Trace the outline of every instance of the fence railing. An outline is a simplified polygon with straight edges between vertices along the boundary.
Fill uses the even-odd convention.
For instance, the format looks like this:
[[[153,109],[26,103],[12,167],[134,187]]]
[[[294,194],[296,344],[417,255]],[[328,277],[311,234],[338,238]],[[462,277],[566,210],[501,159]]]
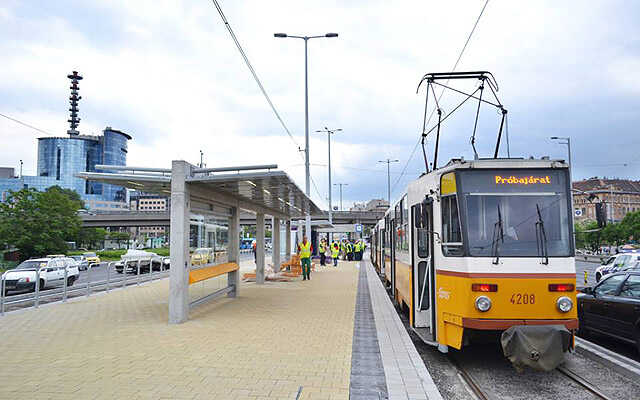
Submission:
[[[87,269],[86,282],[76,284],[69,287],[69,267],[64,268],[63,286],[45,290],[40,289],[40,270],[36,270],[36,278],[33,292],[8,296],[6,288],[6,279],[4,275],[0,278],[0,315],[3,315],[8,307],[31,302],[33,307],[38,308],[43,300],[58,301],[66,302],[68,298],[84,296],[88,297],[93,293],[100,291],[108,292],[112,289],[134,285],[138,286],[142,283],[166,277],[169,270],[166,260],[170,257],[161,257],[158,268],[154,271],[154,260],[150,258],[143,258],[135,261],[135,267],[131,267],[131,262],[123,263],[122,272],[118,273],[115,267],[116,262],[108,262],[104,269],[106,269],[106,276],[92,281],[92,270],[100,270],[104,267],[89,265]],[[144,273],[146,265],[148,261],[148,273]],[[155,259],[156,265],[159,259]]]

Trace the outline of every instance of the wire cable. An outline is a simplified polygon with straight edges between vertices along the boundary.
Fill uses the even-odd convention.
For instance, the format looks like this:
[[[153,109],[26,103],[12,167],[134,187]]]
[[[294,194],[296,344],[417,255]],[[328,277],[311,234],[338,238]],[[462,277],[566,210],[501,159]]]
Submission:
[[[284,129],[296,146],[300,149],[300,146],[286,125],[266,91],[257,74],[235,34],[221,8],[217,0],[212,0],[212,1],[216,8],[230,35],[241,55],[245,63],[252,75],[256,83],[276,117]]]
[[[490,0],[486,0],[467,38],[463,47],[460,52],[452,69],[452,73],[455,71],[470,41],[487,6]],[[393,186],[391,192],[393,193],[397,185],[404,174],[416,151],[421,142],[422,138],[421,136],[417,142],[412,152],[403,169],[401,174],[396,181]],[[427,121],[424,125],[427,126],[434,114],[437,108],[435,105]],[[444,87],[437,99],[437,103],[439,103],[444,93]],[[447,79],[447,86],[449,81]]]
[[[51,133],[36,127],[4,114],[0,113],[0,117],[1,116],[14,122],[19,124],[37,131],[45,134],[55,136],[55,135]]]
[[[242,57],[246,65],[253,77],[261,92],[278,120],[299,151],[302,149],[283,120],[266,91],[256,72],[248,58],[225,15],[218,1],[216,0],[212,0],[212,2],[216,8],[223,22]],[[319,198],[322,202],[322,197],[312,176],[309,177]]]

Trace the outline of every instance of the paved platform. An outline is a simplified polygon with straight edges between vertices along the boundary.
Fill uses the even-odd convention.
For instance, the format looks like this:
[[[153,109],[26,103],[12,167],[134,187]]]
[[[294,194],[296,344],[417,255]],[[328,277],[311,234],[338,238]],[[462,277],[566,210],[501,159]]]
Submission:
[[[3,356],[0,366],[0,398],[57,399],[346,399],[366,395],[366,391],[357,391],[357,384],[373,378],[381,398],[399,399],[412,398],[423,399],[433,394],[430,380],[411,350],[412,343],[402,335],[401,324],[382,288],[369,263],[341,262],[339,268],[328,267],[312,274],[312,281],[269,282],[264,285],[243,282],[237,299],[219,299],[192,309],[189,322],[178,325],[167,324],[168,279],[57,304],[7,314],[0,319],[0,352]],[[366,330],[368,335],[359,348],[356,343]],[[374,364],[358,363],[363,358],[375,358]],[[359,373],[353,374],[354,365],[361,365]]]

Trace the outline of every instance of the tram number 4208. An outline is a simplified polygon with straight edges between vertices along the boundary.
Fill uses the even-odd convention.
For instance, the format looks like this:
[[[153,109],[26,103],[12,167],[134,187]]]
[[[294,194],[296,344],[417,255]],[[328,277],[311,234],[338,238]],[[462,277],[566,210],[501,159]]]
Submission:
[[[520,305],[525,304],[523,305],[531,304],[535,304],[535,294],[520,293],[516,293],[511,295],[510,303]]]

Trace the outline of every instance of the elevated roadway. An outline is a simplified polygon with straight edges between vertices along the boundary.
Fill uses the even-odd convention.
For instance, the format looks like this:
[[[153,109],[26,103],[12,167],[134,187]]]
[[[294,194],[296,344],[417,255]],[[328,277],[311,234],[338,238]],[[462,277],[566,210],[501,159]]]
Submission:
[[[119,211],[97,212],[80,213],[83,227],[135,227],[164,226],[168,227],[170,224],[170,211],[155,212],[149,211]],[[373,225],[384,216],[384,212],[354,211],[337,211],[333,213],[333,222],[336,224],[354,224]],[[240,220],[241,225],[256,225],[256,215],[252,213],[242,212]],[[323,211],[323,214],[312,216],[312,220],[320,221],[323,220],[328,220],[328,213]],[[269,226],[271,217],[264,219]]]

